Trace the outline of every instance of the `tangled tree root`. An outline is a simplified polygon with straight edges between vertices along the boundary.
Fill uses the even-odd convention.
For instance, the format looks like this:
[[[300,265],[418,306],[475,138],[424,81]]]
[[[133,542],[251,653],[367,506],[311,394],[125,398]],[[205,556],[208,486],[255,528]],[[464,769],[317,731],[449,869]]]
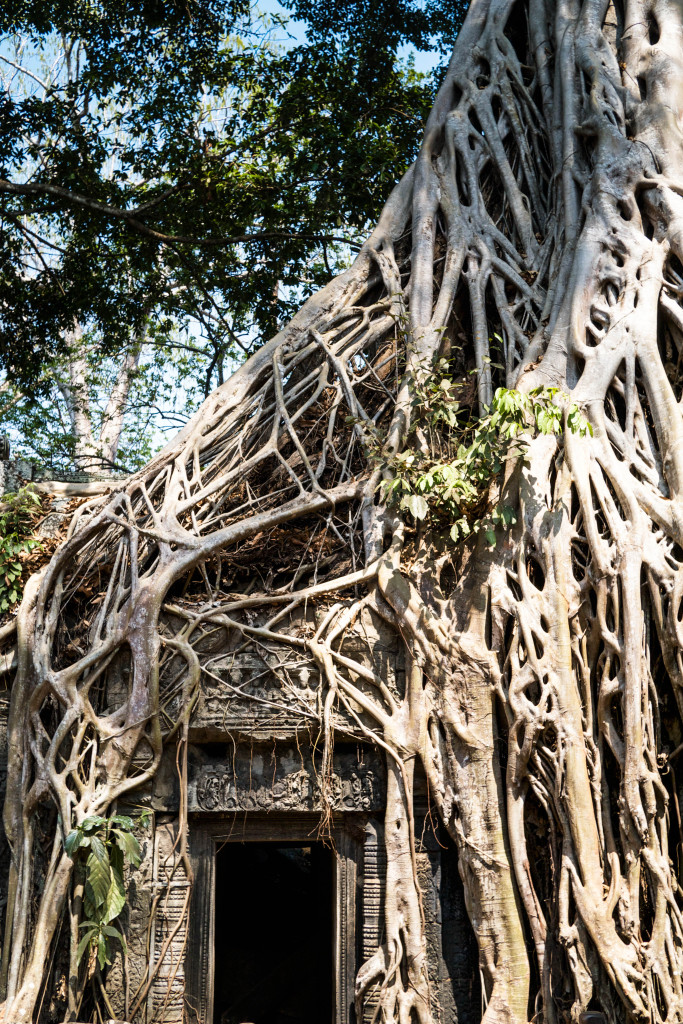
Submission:
[[[379,224],[351,269],[306,303],[296,318],[213,395],[181,435],[120,492],[79,507],[67,540],[28,589],[18,619],[19,670],[12,693],[6,829],[13,852],[5,1020],[31,1021],[73,873],[62,835],[86,816],[104,812],[155,774],[164,741],[184,730],[215,649],[260,651],[304,720],[319,723],[328,759],[334,734],[369,738],[385,753],[388,773],[386,942],[358,973],[358,999],[376,990],[378,1019],[396,1024],[431,1021],[412,817],[414,764],[421,763],[443,824],[457,844],[468,909],[479,947],[487,1024],[579,1020],[583,1010],[599,1008],[609,1021],[683,1021],[681,889],[672,861],[682,828],[671,812],[683,695],[683,421],[681,417],[683,330],[683,30],[680,6],[667,0],[474,0],[430,118],[419,158],[391,196]],[[525,460],[507,475],[505,499],[517,508],[517,525],[491,548],[482,539],[450,549],[430,529],[409,530],[377,497],[381,471],[367,457],[367,439],[381,429],[386,452],[400,453],[407,442],[415,383],[439,354],[463,377],[474,369],[481,409],[497,387],[555,386],[583,407],[595,433],[529,438]],[[405,687],[392,687],[374,665],[344,649],[344,639],[366,613],[394,628],[406,655]],[[58,810],[52,847],[39,852],[46,885],[36,903],[36,824],[52,807]],[[288,682],[291,663],[306,664],[315,683],[307,697]],[[111,708],[106,694],[112,677],[125,684],[126,698]],[[245,696],[223,679],[226,696]],[[301,613],[316,608],[315,628]]]

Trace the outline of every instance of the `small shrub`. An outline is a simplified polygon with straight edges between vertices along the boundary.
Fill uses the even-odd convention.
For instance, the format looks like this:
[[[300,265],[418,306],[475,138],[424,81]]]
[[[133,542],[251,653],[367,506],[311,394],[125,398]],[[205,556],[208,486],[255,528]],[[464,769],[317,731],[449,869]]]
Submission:
[[[21,599],[23,591],[23,572],[22,559],[41,545],[34,535],[35,518],[41,507],[41,498],[30,484],[15,493],[4,494],[0,503],[0,614],[11,611]]]
[[[111,924],[121,913],[126,903],[124,880],[124,863],[137,867],[140,863],[140,846],[133,832],[136,823],[126,815],[116,815],[111,817],[89,816],[65,837],[65,849],[74,861],[80,861],[85,871],[83,910],[85,919],[79,926],[85,932],[79,942],[77,957],[79,963],[86,950],[94,950],[101,970],[111,962],[111,940],[117,939],[126,950],[124,935]],[[139,821],[146,825],[144,814]]]
[[[379,491],[387,503],[409,513],[416,522],[427,520],[433,527],[447,531],[453,542],[483,530],[490,546],[496,543],[495,527],[507,528],[516,521],[513,508],[501,504],[491,507],[486,504],[489,485],[501,472],[507,459],[524,457],[525,445],[524,434],[562,434],[565,422],[569,431],[583,435],[592,432],[592,427],[568,395],[553,387],[536,388],[527,393],[505,388],[497,388],[490,407],[482,417],[473,418],[468,407],[461,404],[459,397],[465,386],[451,374],[447,360],[440,359],[416,381],[413,400],[413,415],[405,449],[397,454],[386,453],[381,435],[375,434],[368,443],[370,457],[384,472]]]

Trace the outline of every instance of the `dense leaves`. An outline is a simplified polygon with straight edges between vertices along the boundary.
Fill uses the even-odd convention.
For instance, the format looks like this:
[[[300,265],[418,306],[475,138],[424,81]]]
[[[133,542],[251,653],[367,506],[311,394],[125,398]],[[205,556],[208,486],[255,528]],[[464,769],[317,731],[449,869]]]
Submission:
[[[409,513],[416,522],[427,520],[430,526],[447,532],[453,542],[482,531],[490,545],[496,544],[496,527],[506,528],[516,521],[514,509],[502,503],[491,504],[491,484],[503,471],[507,462],[524,456],[529,438],[536,434],[561,434],[566,429],[579,435],[592,434],[592,427],[566,393],[555,387],[537,387],[526,393],[515,389],[497,388],[490,408],[481,416],[473,417],[462,396],[468,393],[468,380],[453,375],[447,359],[439,359],[433,367],[426,368],[414,384],[413,413],[408,446],[396,454],[386,453],[380,434],[370,439],[370,452],[374,462],[382,469],[381,493],[387,502]]]
[[[16,493],[5,493],[0,506],[0,614],[4,614],[15,607],[23,594],[24,559],[39,546],[40,542],[34,535],[35,519],[41,508],[40,498],[29,485]]]
[[[259,14],[243,0],[165,4],[83,0],[24,3],[14,0],[0,14],[0,70],[3,80],[0,143],[0,360],[16,385],[46,391],[45,362],[64,351],[64,335],[77,323],[94,333],[105,355],[118,353],[143,332],[164,338],[183,327],[202,341],[205,391],[221,381],[231,361],[272,333],[303,296],[347,262],[393,186],[413,158],[434,85],[396,58],[403,38],[418,39],[414,26],[405,37],[397,22],[384,39],[361,6],[338,12],[339,32],[327,32],[318,11],[300,11],[311,20],[309,41],[287,49],[279,20]],[[411,18],[428,26],[423,13]]]

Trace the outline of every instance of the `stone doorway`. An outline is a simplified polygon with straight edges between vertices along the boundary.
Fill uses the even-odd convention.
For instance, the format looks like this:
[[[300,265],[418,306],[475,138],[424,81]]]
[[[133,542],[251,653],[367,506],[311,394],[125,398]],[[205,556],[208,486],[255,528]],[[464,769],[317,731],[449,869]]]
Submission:
[[[334,1019],[334,852],[321,843],[229,842],[216,850],[214,997],[214,1024],[327,1024]]]
[[[175,934],[184,969],[174,975],[173,987],[193,1024],[220,1024],[222,1015],[230,1013],[239,1024],[275,1024],[275,1010],[282,1013],[285,1024],[356,1024],[353,1003],[354,979],[365,945],[365,925],[360,927],[363,906],[369,929],[367,941],[375,941],[381,891],[371,866],[377,858],[364,856],[364,847],[377,841],[368,815],[347,814],[332,819],[327,842],[318,841],[319,813],[289,813],[247,813],[192,816],[189,828],[189,847],[194,879],[187,932],[181,929]],[[244,957],[260,965],[260,986],[275,985],[274,976],[284,954],[297,951],[297,962],[287,978],[297,996],[312,988],[316,1003],[263,1008],[242,989],[232,988],[228,975],[231,959]],[[174,930],[170,903],[163,899],[157,912],[159,941]],[[152,1007],[158,1007],[166,991],[168,967],[158,985],[165,988],[152,996]],[[163,860],[172,844],[171,834],[165,844],[160,844],[156,859]],[[176,1016],[156,1016],[176,1024]],[[307,951],[315,934],[316,944]],[[233,1005],[239,995],[243,1002]]]

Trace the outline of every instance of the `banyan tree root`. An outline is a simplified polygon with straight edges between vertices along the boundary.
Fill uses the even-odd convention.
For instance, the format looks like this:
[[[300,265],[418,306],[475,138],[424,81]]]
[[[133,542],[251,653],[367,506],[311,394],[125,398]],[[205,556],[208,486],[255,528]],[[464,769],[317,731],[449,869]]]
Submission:
[[[432,1019],[412,808],[415,769],[421,764],[442,823],[457,845],[468,910],[479,948],[486,1024],[578,1020],[590,1008],[611,1023],[683,1021],[683,902],[677,874],[682,835],[673,770],[683,734],[683,416],[683,31],[681,6],[666,0],[473,0],[415,163],[397,187],[353,267],[307,302],[295,319],[217,391],[183,432],[120,492],[79,507],[68,539],[28,590],[18,617],[18,672],[12,692],[5,825],[13,856],[3,969],[8,979],[5,1021],[31,1021],[73,876],[63,834],[89,814],[104,813],[154,776],[164,743],[188,722],[203,676],[220,682],[227,701],[245,701],[245,688],[216,670],[216,651],[257,652],[304,724],[318,731],[324,751],[320,793],[326,798],[334,736],[365,738],[381,749],[387,764],[387,890],[384,944],[358,972],[357,998],[387,1024],[428,1024]],[[480,411],[498,387],[554,387],[580,405],[594,433],[528,437],[524,459],[493,485],[517,511],[516,525],[496,541],[446,546],[433,530],[404,523],[376,488],[383,470],[367,454],[379,433],[386,453],[400,454],[408,443],[416,384],[439,356],[465,384],[474,375]],[[369,614],[394,631],[406,663],[400,686],[348,639]],[[308,688],[292,686],[293,669],[307,672]],[[251,690],[251,700],[278,712],[271,699]]]

